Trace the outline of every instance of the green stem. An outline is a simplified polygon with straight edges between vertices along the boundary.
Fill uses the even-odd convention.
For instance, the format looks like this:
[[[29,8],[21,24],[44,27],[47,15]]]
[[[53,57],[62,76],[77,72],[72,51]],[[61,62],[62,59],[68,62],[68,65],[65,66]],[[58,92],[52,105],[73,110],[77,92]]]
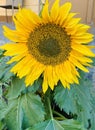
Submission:
[[[54,117],[55,120],[61,121],[65,120],[61,117]]]
[[[57,115],[63,119],[64,121],[66,118],[64,116],[56,111],[53,111],[53,113]]]
[[[45,94],[44,102],[46,110],[46,119],[50,119],[53,118],[52,110],[51,105],[51,90],[49,88],[48,90]]]
[[[52,110],[51,105],[50,99],[48,98],[47,97],[48,106],[51,119],[52,118],[53,118]]]

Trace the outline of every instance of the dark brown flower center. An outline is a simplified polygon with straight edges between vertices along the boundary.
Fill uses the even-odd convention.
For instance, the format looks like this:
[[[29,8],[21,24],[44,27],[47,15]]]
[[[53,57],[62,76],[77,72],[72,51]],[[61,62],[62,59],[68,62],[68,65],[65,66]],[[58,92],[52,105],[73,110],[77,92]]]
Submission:
[[[45,65],[56,65],[62,63],[67,59],[68,59],[69,55],[71,51],[71,47],[70,36],[68,35],[67,34],[64,28],[63,28],[58,25],[50,23],[42,25],[40,25],[36,28],[35,28],[33,32],[32,31],[28,40],[28,48],[31,55],[39,62]]]
[[[40,53],[41,54],[47,57],[56,57],[61,51],[60,45],[59,44],[57,40],[52,38],[51,36],[50,38],[45,40],[46,41],[43,40],[42,42],[41,40],[38,46],[38,50]]]

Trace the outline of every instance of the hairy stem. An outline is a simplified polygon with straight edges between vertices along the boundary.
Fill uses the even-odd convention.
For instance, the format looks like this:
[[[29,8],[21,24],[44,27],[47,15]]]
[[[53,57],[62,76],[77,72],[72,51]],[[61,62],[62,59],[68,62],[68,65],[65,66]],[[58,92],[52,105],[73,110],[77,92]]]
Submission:
[[[51,90],[49,88],[48,90],[45,94],[44,102],[46,111],[46,119],[50,119],[54,117],[53,116],[51,104]]]
[[[66,119],[63,115],[56,111],[53,111],[53,113],[59,116],[60,119],[61,117],[64,121]]]

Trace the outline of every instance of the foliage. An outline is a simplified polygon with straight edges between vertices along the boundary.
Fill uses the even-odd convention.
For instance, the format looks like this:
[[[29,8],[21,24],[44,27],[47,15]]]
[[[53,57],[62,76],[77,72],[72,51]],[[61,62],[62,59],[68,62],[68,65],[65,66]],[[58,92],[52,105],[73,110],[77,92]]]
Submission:
[[[93,62],[92,65],[95,66],[95,57],[92,58]]]
[[[17,78],[13,79],[12,85],[9,87],[9,91],[7,93],[6,97],[8,97],[6,101],[3,97],[1,97],[0,102],[0,120],[5,120],[3,121],[7,123],[6,124],[9,129],[10,130],[21,130],[34,124],[40,121],[43,121],[44,119],[44,113],[45,115],[44,111],[43,102],[42,104],[41,99],[38,95],[31,93],[33,92],[27,92],[27,91],[24,84],[23,80],[21,80],[16,77]],[[24,91],[26,90],[26,92],[22,92]],[[19,85],[19,89],[18,87]],[[17,92],[17,96],[16,94]]]
[[[93,125],[95,125],[94,123],[93,123],[95,119],[94,115],[95,111],[94,113],[95,110],[93,106],[95,105],[95,97],[92,99],[92,96],[91,91],[93,88],[91,80],[85,78],[85,74],[84,76],[82,72],[81,75],[82,78],[80,80],[80,84],[78,85],[72,85],[71,89],[70,90],[69,92],[67,89],[63,89],[63,87],[60,83],[59,85],[55,90],[54,99],[56,103],[59,107],[59,109],[60,107],[62,111],[63,110],[70,116],[77,119],[79,121],[83,123],[86,128],[88,128]],[[92,104],[91,99],[93,102]]]
[[[49,119],[51,120],[47,120],[44,122],[37,124],[34,126],[30,128],[26,129],[27,130],[40,130],[38,129],[43,130],[85,130],[85,128],[83,128],[83,126],[78,123],[74,120],[70,120],[58,121],[54,119]]]
[[[11,76],[12,78],[13,75],[14,74],[9,71],[13,65],[14,64],[9,65],[5,63],[9,60],[9,57],[5,57],[7,58],[3,57],[3,54],[4,52],[0,50],[0,82],[5,82],[9,80]]]

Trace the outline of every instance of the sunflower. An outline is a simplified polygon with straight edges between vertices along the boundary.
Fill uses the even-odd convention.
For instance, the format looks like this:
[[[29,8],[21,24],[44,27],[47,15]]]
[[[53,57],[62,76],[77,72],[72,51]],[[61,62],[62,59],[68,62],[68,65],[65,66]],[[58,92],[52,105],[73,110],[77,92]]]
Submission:
[[[49,5],[48,0],[46,0],[45,4],[42,11],[41,16],[36,15],[35,13],[28,9],[22,8],[24,9],[19,9],[19,11],[15,14],[13,18],[15,26],[15,30],[12,30],[5,26],[3,26],[4,30],[4,35],[13,42],[4,45],[0,47],[1,48],[5,50],[6,50],[4,54],[6,56],[11,56],[11,58],[8,62],[8,64],[10,64],[14,62],[16,63],[11,70],[15,75],[16,73],[19,78],[25,77],[25,80],[26,86],[32,85],[36,79],[37,80],[41,75],[43,79],[42,88],[44,93],[48,90],[48,86],[53,90],[54,88],[58,83],[59,80],[65,88],[70,88],[70,84],[76,83],[79,84],[78,77],[80,77],[78,70],[79,69],[85,71],[83,72],[88,72],[87,66],[89,66],[92,61],[90,58],[91,57],[95,56],[95,55],[91,50],[91,46],[89,46],[89,41],[90,43],[93,39],[93,35],[87,32],[87,31],[90,27],[81,23],[80,22],[81,18],[75,18],[76,13],[74,13],[70,12],[71,8],[71,3],[67,2],[61,6],[59,6],[59,0],[55,0],[55,1],[50,11],[48,9]]]

